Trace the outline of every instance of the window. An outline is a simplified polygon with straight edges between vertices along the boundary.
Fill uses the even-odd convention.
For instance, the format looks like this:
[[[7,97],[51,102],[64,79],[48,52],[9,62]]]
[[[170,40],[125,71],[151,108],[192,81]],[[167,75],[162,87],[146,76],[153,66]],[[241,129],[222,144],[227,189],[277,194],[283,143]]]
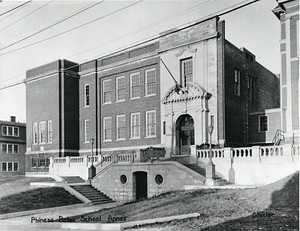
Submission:
[[[235,91],[235,95],[240,96],[240,72],[237,68],[235,71],[235,80],[234,78],[235,82],[235,86],[234,84]]]
[[[17,162],[2,162],[2,172],[15,172],[19,171],[19,163]]]
[[[265,116],[259,116],[259,132],[267,132],[268,130],[268,116],[264,115]]]
[[[135,73],[130,76],[131,78],[131,98],[139,98],[140,96],[140,75],[139,73]]]
[[[85,84],[84,87],[84,106],[88,107],[90,103],[90,93],[89,84]]]
[[[253,81],[251,76],[248,76],[248,82],[247,86],[248,90],[248,99],[251,101],[253,101]]]
[[[155,137],[156,135],[156,111],[147,111],[146,114],[146,137]]]
[[[8,148],[7,149],[9,154],[13,153],[13,145],[12,144],[8,144],[7,146]]]
[[[45,121],[41,122],[39,122],[39,142],[42,143],[46,143],[46,132]]]
[[[187,83],[189,82],[193,82],[193,62],[192,58],[190,58],[181,61],[181,78],[182,76],[181,82],[183,87],[187,87]]]
[[[103,135],[104,141],[111,141],[112,133],[112,121],[111,117],[105,117],[107,118],[103,118]]]
[[[155,87],[156,79],[156,70],[154,69],[150,69],[152,70],[147,70],[145,75],[146,77],[146,81],[145,79],[146,85],[145,90],[146,88],[146,94],[144,95],[155,95],[156,93],[156,85]]]
[[[163,135],[167,134],[166,133],[166,121],[163,121]]]
[[[19,145],[13,144],[15,145],[11,144],[2,144],[1,147],[2,152],[1,150],[1,152],[5,154],[18,154],[19,152]]]
[[[48,143],[52,143],[52,120],[49,120],[48,123]]]
[[[7,144],[2,144],[2,153],[7,153]]]
[[[37,123],[33,123],[33,144],[37,144],[38,140],[38,128]]]
[[[14,136],[19,137],[19,128],[18,127],[14,127]]]
[[[125,76],[121,77],[118,77],[116,80],[116,90],[117,88],[116,96],[116,100],[119,101],[125,100]]]
[[[19,137],[19,129],[18,127],[6,126],[2,126],[2,135],[5,136],[12,136]]]
[[[18,154],[19,152],[19,145],[14,145],[14,154]]]
[[[38,159],[36,158],[32,158],[32,167],[37,167],[37,165]]]
[[[124,141],[125,137],[125,131],[126,127],[125,120],[125,115],[118,115],[117,118],[117,138],[118,140],[123,139]]]
[[[85,122],[85,142],[89,143],[87,142],[89,142],[89,135],[90,137],[89,133],[90,131],[89,124],[89,119],[86,119]]]
[[[13,136],[13,127],[8,127],[8,136]]]
[[[3,136],[7,136],[7,126],[2,126],[2,134]]]
[[[46,167],[46,159],[45,158],[41,158],[39,159],[38,160],[38,166],[41,167]]]
[[[134,113],[132,114],[131,115],[131,138],[140,138],[140,113]]]
[[[111,80],[104,80],[103,83],[103,103],[111,103]]]

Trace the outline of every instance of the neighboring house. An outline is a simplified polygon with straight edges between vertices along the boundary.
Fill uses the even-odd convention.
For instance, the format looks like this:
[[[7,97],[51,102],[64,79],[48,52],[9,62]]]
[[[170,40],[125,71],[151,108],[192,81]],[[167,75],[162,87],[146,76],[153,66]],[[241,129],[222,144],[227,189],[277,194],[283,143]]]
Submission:
[[[11,121],[0,121],[0,130],[1,128],[0,135],[0,161],[1,165],[0,176],[23,175],[25,174],[25,162],[26,140],[26,124],[24,123],[16,122],[16,118],[13,116],[11,116]]]
[[[26,171],[48,171],[48,158],[91,154],[92,147],[96,155],[145,149],[151,146],[165,148],[167,157],[173,154],[182,155],[197,155],[191,151],[195,147],[207,147],[209,140],[209,132],[208,127],[214,117],[214,129],[211,142],[220,147],[237,146],[249,146],[251,142],[251,132],[255,131],[249,121],[249,114],[254,111],[279,107],[279,80],[277,76],[258,63],[254,54],[244,48],[239,49],[225,39],[225,22],[216,17],[212,17],[161,33],[156,40],[122,51],[84,63],[79,64],[65,60],[60,60],[26,71],[27,121],[27,134]],[[268,121],[259,118],[257,122],[262,126],[268,126]],[[260,143],[267,143],[263,138]]]

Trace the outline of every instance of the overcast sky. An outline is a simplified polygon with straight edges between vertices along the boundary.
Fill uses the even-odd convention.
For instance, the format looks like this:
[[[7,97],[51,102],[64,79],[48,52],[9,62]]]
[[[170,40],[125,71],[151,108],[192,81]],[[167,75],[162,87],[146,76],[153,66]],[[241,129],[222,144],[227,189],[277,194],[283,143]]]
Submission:
[[[177,0],[173,1],[159,0],[128,1],[112,0],[106,0],[101,3],[94,1],[33,1],[21,7],[15,8],[26,1],[1,1],[0,6],[0,88],[23,80],[26,76],[26,70],[60,59],[66,59],[80,63],[87,61],[156,35],[161,32],[183,25],[232,6],[247,1],[239,0]],[[256,55],[256,60],[276,74],[280,73],[279,35],[280,29],[279,21],[271,10],[277,6],[276,0],[260,0],[260,1],[233,12],[226,14],[220,18],[225,21],[226,39],[238,47],[245,47]],[[21,122],[26,121],[26,105],[25,84],[21,84],[0,91],[0,120],[8,120],[11,115],[17,116],[17,120]],[[62,22],[60,22],[68,17],[70,18]],[[84,11],[88,7],[92,7]]]

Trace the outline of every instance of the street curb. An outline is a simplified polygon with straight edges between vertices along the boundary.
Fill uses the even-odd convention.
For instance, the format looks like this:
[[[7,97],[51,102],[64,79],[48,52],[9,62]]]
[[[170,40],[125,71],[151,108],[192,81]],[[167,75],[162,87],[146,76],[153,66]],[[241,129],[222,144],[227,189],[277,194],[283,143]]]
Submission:
[[[195,218],[200,216],[200,214],[198,213],[192,213],[190,214],[186,214],[174,216],[144,220],[136,221],[121,223],[77,223],[73,222],[71,223],[63,222],[57,223],[59,222],[51,223],[37,223],[36,222],[35,227],[41,228],[54,229],[70,229],[74,230],[78,229],[85,230],[93,230],[114,231],[118,231],[127,228],[140,225],[150,224],[175,220],[180,220],[188,218]]]
[[[87,204],[82,203],[82,204],[67,205],[67,206],[54,207],[41,209],[31,210],[19,212],[11,213],[0,215],[0,220],[12,218],[19,217],[36,214],[47,212],[51,212],[60,210],[73,209],[84,206],[90,206]]]

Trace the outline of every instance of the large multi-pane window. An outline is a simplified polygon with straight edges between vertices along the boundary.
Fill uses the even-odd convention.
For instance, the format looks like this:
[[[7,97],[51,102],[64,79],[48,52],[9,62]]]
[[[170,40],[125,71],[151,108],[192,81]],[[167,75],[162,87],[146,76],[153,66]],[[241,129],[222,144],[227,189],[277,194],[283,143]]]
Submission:
[[[156,111],[154,110],[152,111],[147,111],[146,114],[146,137],[155,137],[156,135]]]
[[[146,86],[145,87],[146,95],[145,93],[146,97],[148,95],[155,95],[156,93],[156,70],[154,69],[150,69],[152,70],[146,70],[145,75],[145,79],[146,77],[145,82]]]
[[[194,59],[190,58],[181,61],[181,74],[182,80],[181,78],[182,85],[183,87],[187,87],[187,83],[192,82],[193,82],[193,60]]]
[[[84,106],[87,106],[85,107],[89,106],[90,102],[90,91],[89,84],[85,84],[84,87]]]
[[[19,137],[19,128],[17,127],[15,127],[3,125],[2,128],[2,135],[5,136],[12,136]]]
[[[19,163],[17,162],[2,162],[2,172],[15,172],[19,171]]]
[[[104,141],[111,141],[112,137],[112,121],[111,117],[107,117],[103,118],[103,137]]]
[[[86,119],[84,123],[85,127],[85,142],[89,142],[90,136],[90,132],[89,119]]]
[[[132,113],[131,116],[131,138],[140,138],[140,113]]]
[[[109,78],[108,80],[104,80],[103,83],[103,103],[111,103],[111,81]]]
[[[15,144],[2,144],[1,147],[1,152],[4,154],[18,154],[19,152],[19,145]]]
[[[38,124],[37,123],[33,123],[33,144],[37,144],[38,142]]]
[[[125,76],[121,76],[123,77],[118,77],[116,80],[116,90],[117,88],[116,95],[116,100],[119,101],[125,100]]]
[[[48,123],[48,143],[52,143],[52,120],[49,120]]]
[[[236,69],[235,69],[234,84],[235,95],[240,96],[240,70]]]
[[[126,128],[125,119],[125,115],[118,115],[117,118],[117,139],[120,140],[125,139],[125,132]]]
[[[268,130],[268,116],[266,115],[262,115],[264,116],[259,116],[259,132],[267,132]]]
[[[46,143],[46,125],[45,121],[41,121],[43,122],[39,122],[39,142],[42,143]]]
[[[140,96],[140,75],[139,73],[135,73],[130,75],[131,83],[130,82],[131,86],[131,90],[130,92],[131,98],[139,98]]]

